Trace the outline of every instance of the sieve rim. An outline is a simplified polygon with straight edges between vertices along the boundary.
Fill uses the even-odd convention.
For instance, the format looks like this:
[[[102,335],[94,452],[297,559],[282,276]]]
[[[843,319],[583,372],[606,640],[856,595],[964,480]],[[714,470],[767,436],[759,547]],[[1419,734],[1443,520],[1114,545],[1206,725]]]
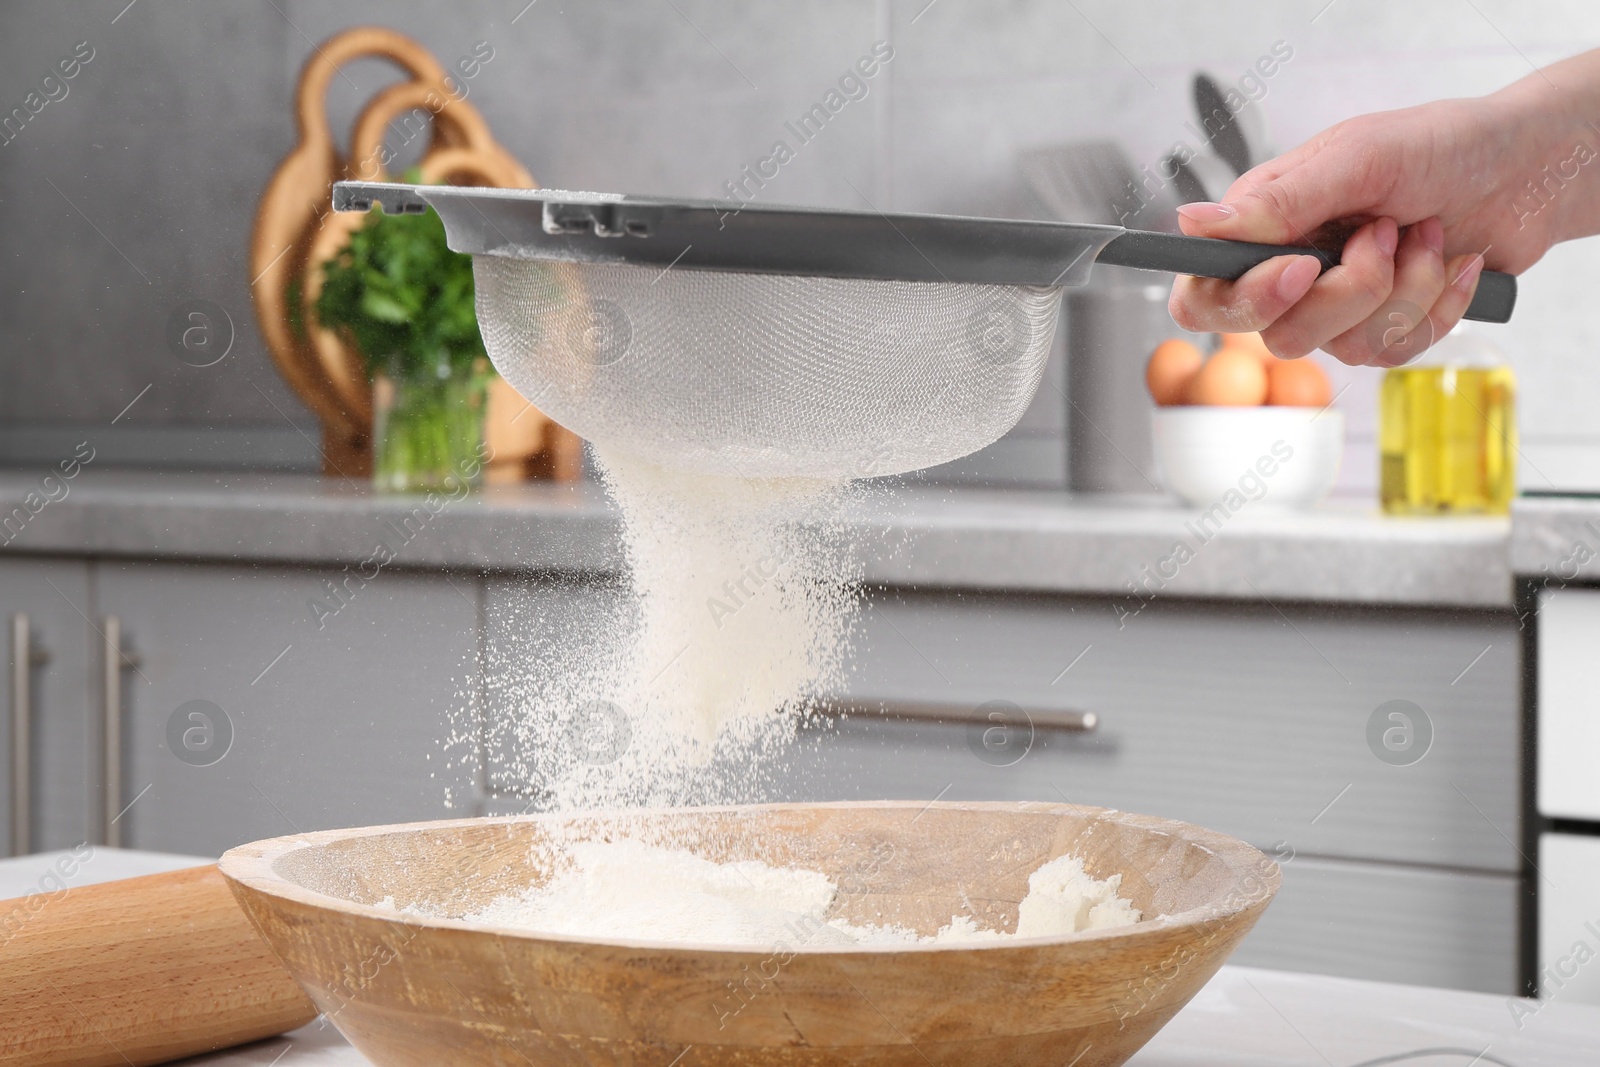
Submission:
[[[1100,251],[1127,232],[1120,226],[666,198],[557,190],[529,190],[345,181],[334,185],[334,208],[341,211],[365,211],[377,204],[387,213],[419,213],[433,208],[443,221],[449,246],[459,253],[587,264],[619,264],[682,270],[807,277],[1062,288],[1085,284]]]

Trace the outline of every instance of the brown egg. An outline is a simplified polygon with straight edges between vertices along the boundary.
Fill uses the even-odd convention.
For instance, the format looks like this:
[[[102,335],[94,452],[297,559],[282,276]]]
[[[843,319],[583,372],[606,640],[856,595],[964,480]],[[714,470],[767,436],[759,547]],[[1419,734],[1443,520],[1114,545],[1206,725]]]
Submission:
[[[1297,360],[1275,360],[1268,368],[1268,388],[1266,404],[1278,406],[1322,407],[1330,403],[1333,397],[1332,384],[1324,370],[1308,357]]]
[[[1268,386],[1266,366],[1254,354],[1236,347],[1224,347],[1213,354],[1191,381],[1188,396],[1188,403],[1206,406],[1259,406],[1265,401]]]
[[[1247,333],[1223,333],[1218,335],[1220,339],[1219,348],[1237,348],[1255,353],[1260,358],[1267,363],[1277,359],[1266,346],[1259,333],[1255,332]]]
[[[1154,350],[1147,364],[1146,379],[1149,392],[1156,404],[1163,406],[1183,404],[1192,380],[1201,367],[1204,360],[1199,348],[1180,337],[1161,342]]]

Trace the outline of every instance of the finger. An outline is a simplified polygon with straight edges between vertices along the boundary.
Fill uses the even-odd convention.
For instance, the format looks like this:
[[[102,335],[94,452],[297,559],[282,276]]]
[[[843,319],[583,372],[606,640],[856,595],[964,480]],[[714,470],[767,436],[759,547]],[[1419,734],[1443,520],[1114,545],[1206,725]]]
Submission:
[[[1196,203],[1179,206],[1180,226],[1185,234],[1277,244],[1310,244],[1312,234],[1328,221],[1364,213],[1370,206],[1371,196],[1360,170],[1353,166],[1350,152],[1318,151],[1294,158],[1270,161],[1242,175],[1229,190],[1222,203]]]
[[[1178,325],[1192,332],[1257,332],[1269,326],[1309,292],[1321,272],[1322,263],[1314,255],[1276,257],[1257,265],[1234,281],[1184,276],[1175,278],[1168,310]]]
[[[1347,364],[1392,366],[1410,362],[1436,339],[1428,310],[1434,307],[1447,287],[1444,254],[1444,230],[1438,217],[1431,217],[1408,228],[1397,249],[1392,295],[1365,321],[1324,345],[1323,349]]]
[[[1222,236],[1227,229],[1238,225],[1238,209],[1234,203],[1259,186],[1274,181],[1300,162],[1297,150],[1261,164],[1235,179],[1219,202],[1197,201],[1177,206],[1180,231],[1193,236]]]
[[[1390,296],[1394,282],[1395,260],[1399,239],[1398,228],[1392,218],[1381,218],[1362,227],[1344,247],[1340,264],[1325,272],[1295,306],[1262,332],[1264,342],[1280,358],[1302,357],[1368,319]]]
[[[1385,367],[1402,366],[1417,359],[1427,347],[1446,336],[1461,320],[1474,297],[1483,266],[1482,255],[1468,253],[1451,259],[1445,266],[1445,276],[1450,280],[1427,312],[1427,319],[1414,333],[1426,339],[1426,343],[1406,343],[1399,352],[1392,349],[1376,358],[1371,365]]]

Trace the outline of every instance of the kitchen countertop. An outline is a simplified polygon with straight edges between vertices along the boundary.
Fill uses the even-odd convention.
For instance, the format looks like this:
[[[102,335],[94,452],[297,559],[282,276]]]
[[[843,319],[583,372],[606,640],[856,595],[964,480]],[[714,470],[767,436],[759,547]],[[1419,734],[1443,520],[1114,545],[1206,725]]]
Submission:
[[[1346,1067],[1416,1049],[1464,1049],[1454,1061],[1435,1055],[1429,1062],[1471,1064],[1505,1063],[1515,1067],[1590,1067],[1600,1046],[1600,1008],[1549,1001],[1544,1003],[1472,993],[1228,966],[1130,1062],[1137,1067]],[[192,1067],[268,1067],[281,1063],[305,1067],[358,1067],[368,1062],[321,1018],[290,1035],[186,1061]],[[99,848],[79,865],[69,884],[81,885],[207,863],[205,859]],[[64,852],[0,860],[0,899],[34,891]]]
[[[1600,580],[1600,496],[1523,497],[1515,503],[1510,555],[1513,571],[1518,575],[1560,581],[1582,580],[1592,582]]]
[[[1128,596],[1136,586],[1162,595],[1369,604],[1510,608],[1513,599],[1508,544],[1513,523],[1502,518],[1400,519],[1383,517],[1370,503],[1336,501],[1307,512],[1275,512],[1249,504],[1202,527],[1200,513],[1156,498],[1082,496],[1046,491],[913,488],[874,492],[849,506],[845,526],[870,582],[906,586]],[[255,475],[84,470],[46,503],[39,473],[0,471],[0,516],[19,528],[0,531],[0,553],[358,566],[384,541],[402,566],[514,572],[613,572],[620,564],[615,513],[595,484],[498,486],[460,500],[378,496],[366,485],[306,475]]]

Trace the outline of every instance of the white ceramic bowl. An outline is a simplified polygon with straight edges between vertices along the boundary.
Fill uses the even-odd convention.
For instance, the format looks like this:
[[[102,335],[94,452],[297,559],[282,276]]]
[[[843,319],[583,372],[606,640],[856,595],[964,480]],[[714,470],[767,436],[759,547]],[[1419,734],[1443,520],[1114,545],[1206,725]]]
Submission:
[[[1332,488],[1339,472],[1344,443],[1343,414],[1333,408],[1176,406],[1159,408],[1152,415],[1154,454],[1167,486],[1187,503],[1205,510],[1221,503],[1231,514],[1245,507],[1304,508],[1322,500]]]

